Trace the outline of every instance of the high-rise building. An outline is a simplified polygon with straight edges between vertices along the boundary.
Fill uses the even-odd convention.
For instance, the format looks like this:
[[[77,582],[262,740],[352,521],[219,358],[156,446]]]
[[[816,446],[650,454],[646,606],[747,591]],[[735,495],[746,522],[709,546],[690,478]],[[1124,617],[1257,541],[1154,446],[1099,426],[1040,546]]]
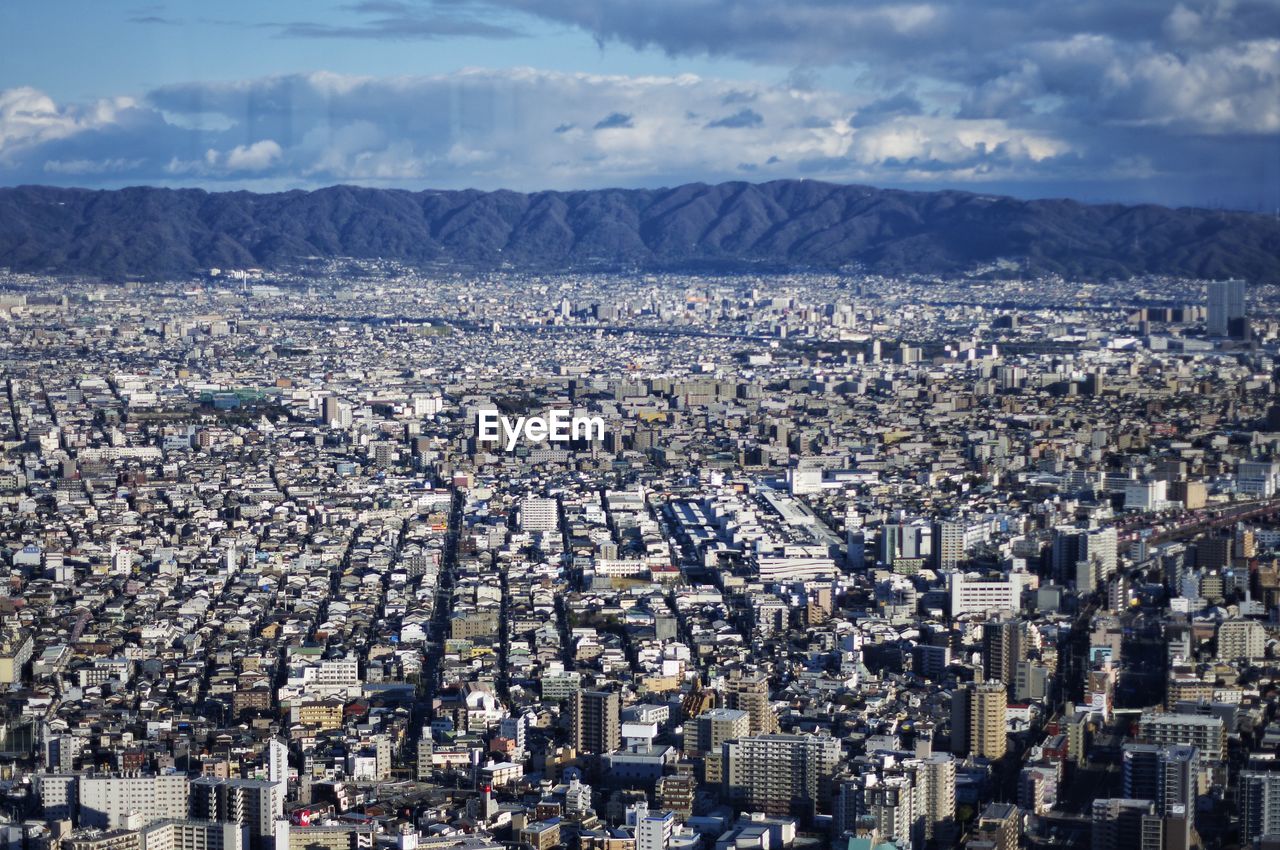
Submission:
[[[1123,748],[1122,787],[1126,798],[1154,801],[1157,813],[1164,817],[1177,818],[1184,829],[1190,829],[1194,821],[1195,804],[1198,793],[1200,768],[1198,752],[1193,746],[1163,746],[1152,744],[1126,743]]]
[[[283,816],[284,788],[282,784],[266,780],[200,778],[191,782],[190,817],[222,823],[235,823],[246,829],[249,839],[248,846],[254,850],[271,850],[276,822]]]
[[[750,733],[754,735],[767,734],[778,731],[777,718],[770,705],[768,679],[763,673],[749,673],[736,669],[727,677],[725,685],[725,704],[728,708],[746,711],[750,717]]]
[[[1280,834],[1280,771],[1245,770],[1240,773],[1240,825],[1242,846],[1251,846],[1259,836]]]
[[[747,809],[772,815],[793,816],[807,822],[811,820],[819,801],[829,798],[831,781],[840,759],[841,749],[839,739],[815,735],[765,734],[749,736],[725,743],[722,748],[725,780],[730,796]]]
[[[616,692],[594,691],[576,691],[571,702],[574,743],[579,752],[602,754],[618,750],[621,744],[620,699]]]
[[[924,826],[924,837],[933,847],[952,847],[955,839],[956,781],[956,761],[949,753],[934,753],[919,761],[916,776],[917,799],[921,801],[920,812]]]
[[[999,680],[1006,683],[1012,688],[1016,682],[1017,665],[1027,659],[1030,641],[1027,631],[1027,624],[1018,620],[998,619],[985,622],[982,628],[984,677],[989,680]]]
[[[283,741],[273,737],[267,746],[267,777],[269,781],[279,783],[287,783],[289,778],[288,747]]]
[[[933,529],[934,561],[937,568],[944,571],[954,570],[960,562],[964,560],[965,552],[965,529],[961,523],[952,521],[941,521],[934,524]]]
[[[1208,285],[1207,310],[1207,333],[1212,336],[1224,337],[1228,336],[1243,337],[1242,325],[1246,316],[1245,295],[1246,284],[1243,280],[1212,281]]]
[[[886,777],[878,783],[870,784],[865,788],[864,795],[866,811],[875,821],[877,830],[882,840],[893,842],[898,847],[919,848],[924,839],[923,820],[917,808],[916,790],[908,777],[899,775]]]
[[[966,682],[953,693],[951,718],[952,750],[959,755],[972,754],[997,761],[1006,754],[1006,725],[1007,695],[1004,683],[998,680],[981,683]]]

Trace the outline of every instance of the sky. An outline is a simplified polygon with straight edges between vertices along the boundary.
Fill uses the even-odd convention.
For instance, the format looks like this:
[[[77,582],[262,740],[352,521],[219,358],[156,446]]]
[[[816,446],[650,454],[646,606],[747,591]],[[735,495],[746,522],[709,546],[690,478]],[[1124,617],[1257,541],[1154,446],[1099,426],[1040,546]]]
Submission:
[[[135,185],[279,191],[345,183],[411,189],[560,190],[802,178],[900,188],[1235,208],[1280,215],[1280,0],[370,0],[343,3],[309,0],[129,3],[98,0],[8,0],[0,5],[0,185],[37,184],[107,188]]]

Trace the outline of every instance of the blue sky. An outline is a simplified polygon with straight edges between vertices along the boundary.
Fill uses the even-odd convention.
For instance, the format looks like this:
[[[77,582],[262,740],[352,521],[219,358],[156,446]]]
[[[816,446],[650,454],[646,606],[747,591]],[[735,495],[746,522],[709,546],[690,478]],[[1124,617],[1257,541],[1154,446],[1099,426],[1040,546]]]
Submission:
[[[1280,0],[907,0],[647,0],[366,0],[354,2],[11,2],[0,7],[0,184],[37,183],[99,187],[145,184],[270,191],[344,183],[411,188],[564,189],[799,177],[900,187],[1232,207],[1273,212],[1280,204]]]

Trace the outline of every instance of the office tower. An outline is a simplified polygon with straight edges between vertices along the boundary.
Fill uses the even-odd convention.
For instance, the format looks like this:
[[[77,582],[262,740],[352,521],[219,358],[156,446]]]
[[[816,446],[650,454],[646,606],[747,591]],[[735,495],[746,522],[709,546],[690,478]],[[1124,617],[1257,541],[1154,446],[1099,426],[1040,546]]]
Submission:
[[[952,751],[959,755],[971,754],[994,760],[1002,758],[1006,751],[1006,735],[1005,731],[1007,696],[1003,682],[996,680],[982,683],[966,682],[953,693],[951,721],[952,737]]]
[[[754,735],[767,734],[778,731],[777,719],[770,705],[768,679],[763,673],[749,673],[736,669],[727,678],[725,686],[725,707],[745,711],[750,715],[750,733]]]
[[[82,776],[79,780],[79,797],[80,825],[105,829],[118,828],[124,815],[136,814],[144,826],[163,819],[178,819],[187,817],[188,801],[188,779],[183,775],[146,776],[138,775],[121,775],[117,776]]]
[[[1109,798],[1111,799],[1094,799],[1092,811],[1092,850],[1162,850],[1164,841],[1163,834],[1163,820],[1156,810],[1155,804],[1148,800]]]
[[[1280,771],[1245,770],[1240,773],[1240,826],[1242,846],[1251,846],[1259,836],[1280,834]]]
[[[1241,280],[1212,281],[1208,285],[1207,312],[1207,331],[1209,335],[1221,337],[1230,336],[1243,337],[1243,321],[1246,317],[1245,294],[1245,281]]]
[[[1011,689],[1016,683],[1017,665],[1027,659],[1029,644],[1026,624],[1018,620],[994,620],[984,623],[982,629],[984,678],[988,680],[999,680],[1008,684]]]
[[[526,497],[521,504],[519,519],[521,530],[529,532],[555,532],[558,527],[558,504],[555,498]]]
[[[723,743],[729,740],[744,737],[750,734],[750,716],[747,711],[725,708],[715,708],[701,714],[685,725],[684,751],[686,755],[696,755],[706,753],[719,753]]]
[[[283,817],[284,787],[279,783],[259,780],[200,778],[191,782],[190,813],[191,818],[239,825],[247,830],[250,850],[270,850],[277,821]]]
[[[722,748],[725,780],[730,796],[748,810],[783,816],[790,815],[807,822],[812,819],[816,805],[830,794],[830,782],[840,759],[841,749],[839,739],[814,735],[765,734],[749,736],[725,743]]]
[[[571,705],[574,744],[579,752],[601,754],[619,750],[621,743],[620,710],[620,698],[616,692],[590,691],[576,691],[572,698]]]
[[[964,542],[965,534],[964,528],[959,522],[944,521],[933,524],[933,539],[935,566],[940,570],[954,570],[960,562],[964,560],[965,550]]]

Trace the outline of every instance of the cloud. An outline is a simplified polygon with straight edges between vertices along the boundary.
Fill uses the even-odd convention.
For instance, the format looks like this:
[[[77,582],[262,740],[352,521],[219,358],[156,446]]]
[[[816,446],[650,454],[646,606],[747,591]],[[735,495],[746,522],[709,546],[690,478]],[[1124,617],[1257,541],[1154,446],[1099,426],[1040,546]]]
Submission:
[[[815,87],[806,77],[817,67],[848,66],[862,70],[862,80],[889,92],[906,80],[921,87],[918,98],[936,92],[940,102],[962,100],[966,118],[1054,116],[1079,126],[1143,123],[1181,133],[1275,133],[1280,73],[1276,59],[1280,22],[1275,0],[1182,0],[1171,7],[1167,0],[874,0],[855,3],[809,0],[781,3],[769,0],[650,0],[644,4],[587,0],[454,0],[453,7],[504,8],[579,28],[603,44],[618,42],[637,48],[657,48],[673,56],[727,57],[791,69],[788,84],[800,89]]]
[[[272,140],[268,139],[255,142],[253,144],[236,146],[224,155],[220,155],[211,150],[214,161],[220,160],[229,171],[261,171],[273,165],[282,156],[282,150],[279,144]]]
[[[390,0],[368,0],[343,7],[345,11],[353,13],[356,19],[346,23],[338,23],[303,20],[266,25],[276,30],[276,35],[285,38],[325,39],[431,40],[449,37],[476,37],[490,39],[507,39],[520,37],[526,34],[516,27],[494,22],[495,12],[491,9],[472,11],[458,5],[443,11],[435,7]]]
[[[753,109],[745,108],[733,114],[710,122],[706,126],[710,128],[753,128],[762,126],[764,122],[763,117]]]
[[[614,112],[599,121],[594,125],[593,129],[597,130],[616,129],[628,129],[633,127],[632,116],[629,114]]]
[[[625,76],[524,69],[475,69],[424,77],[358,77],[322,72],[164,86],[141,100],[62,104],[31,88],[0,92],[0,183],[49,182],[106,186],[145,183],[274,189],[347,183],[414,188],[563,189],[740,179],[745,172],[760,180],[812,175],[839,181],[927,188],[962,185],[1029,194],[1068,194],[1076,182],[1110,198],[1140,190],[1182,200],[1205,188],[1247,199],[1257,192],[1256,167],[1265,168],[1274,150],[1271,138],[1250,133],[1171,135],[1167,123],[1115,122],[1086,131],[1056,115],[1002,108],[1002,98],[1041,98],[1045,73],[1068,75],[1100,45],[1083,44],[1045,60],[1044,70],[1011,74],[1008,86],[941,107],[935,92],[914,84],[871,96],[866,93],[694,76]],[[1126,98],[1140,98],[1156,113],[1158,97],[1172,97],[1166,77],[1187,72],[1159,64],[1135,65],[1108,85],[1118,115]],[[1225,91],[1204,68],[1195,98]],[[1263,122],[1270,106],[1259,101],[1248,121]],[[1237,62],[1262,62],[1245,53]]]

